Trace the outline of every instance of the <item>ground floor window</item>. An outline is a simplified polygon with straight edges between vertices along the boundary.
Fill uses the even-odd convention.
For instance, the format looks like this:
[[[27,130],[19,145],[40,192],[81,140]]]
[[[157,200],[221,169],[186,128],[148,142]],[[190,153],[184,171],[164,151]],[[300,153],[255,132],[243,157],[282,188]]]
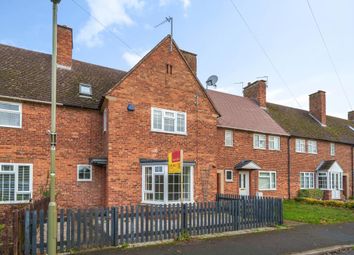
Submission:
[[[0,204],[29,202],[32,196],[32,164],[18,164],[0,163]]]
[[[318,172],[318,187],[319,189],[328,190],[342,190],[343,188],[343,173],[339,172]]]
[[[314,173],[312,172],[301,172],[300,175],[300,188],[303,189],[313,189],[314,187]]]
[[[259,174],[259,190],[276,190],[276,172],[274,171],[260,171]]]
[[[154,203],[166,203],[181,202],[182,191],[181,186],[181,174],[168,174],[168,169],[167,165],[150,165],[148,166],[143,166],[143,176],[142,180],[143,182],[143,194],[142,198],[143,202]],[[193,166],[184,166],[183,171],[183,202],[193,202]]]

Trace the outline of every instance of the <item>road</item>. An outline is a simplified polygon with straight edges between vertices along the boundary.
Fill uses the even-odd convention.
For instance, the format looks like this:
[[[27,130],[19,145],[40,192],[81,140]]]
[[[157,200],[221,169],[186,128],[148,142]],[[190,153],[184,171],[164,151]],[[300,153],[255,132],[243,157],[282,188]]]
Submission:
[[[199,240],[195,240],[184,242],[177,242],[172,244],[168,244],[145,247],[126,249],[103,250],[94,252],[84,253],[90,255],[102,254],[113,255],[178,255],[182,254],[195,255],[231,255],[240,254],[247,255],[260,254],[264,255],[287,254],[292,253],[345,244],[354,244],[354,223],[343,223],[345,224],[325,225],[309,225],[305,224],[296,226],[285,230],[277,230],[269,232],[262,232],[240,235]]]

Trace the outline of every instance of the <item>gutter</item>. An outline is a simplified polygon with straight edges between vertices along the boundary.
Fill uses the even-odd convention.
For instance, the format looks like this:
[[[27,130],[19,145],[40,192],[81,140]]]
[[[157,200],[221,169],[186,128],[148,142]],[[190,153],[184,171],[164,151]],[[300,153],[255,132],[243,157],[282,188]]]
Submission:
[[[287,141],[288,149],[288,199],[292,198],[291,197],[291,190],[290,183],[291,177],[290,179],[291,169],[291,159],[290,152],[291,154],[290,143],[290,138],[292,137],[288,137]]]
[[[44,101],[32,99],[23,98],[10,96],[0,95],[0,98],[9,99],[23,101],[38,103],[46,104],[50,104],[52,103],[48,101]],[[64,104],[60,103],[55,104],[61,106]]]

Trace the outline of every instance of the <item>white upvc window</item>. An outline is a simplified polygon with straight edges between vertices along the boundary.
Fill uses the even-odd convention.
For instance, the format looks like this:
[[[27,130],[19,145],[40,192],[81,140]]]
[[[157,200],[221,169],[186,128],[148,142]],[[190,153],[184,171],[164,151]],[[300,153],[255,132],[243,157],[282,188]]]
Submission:
[[[308,149],[308,153],[313,154],[317,154],[317,142],[313,140],[309,140],[307,141]]]
[[[266,149],[266,135],[260,134],[254,134],[253,137],[253,147],[256,149]]]
[[[229,147],[233,147],[233,130],[225,130],[225,146]]]
[[[328,173],[326,172],[318,172],[317,177],[317,185],[319,189],[323,190],[327,190],[329,186],[328,183]]]
[[[330,143],[330,154],[331,156],[335,156],[335,143]]]
[[[229,170],[225,170],[225,181],[228,182],[233,182],[233,170],[227,169]]]
[[[0,204],[26,203],[30,201],[32,197],[32,185],[33,181],[32,164],[26,164],[0,163]]]
[[[0,101],[0,127],[21,128],[22,126],[22,104],[20,103],[6,102]]]
[[[77,181],[92,181],[92,166],[90,165],[77,165]]]
[[[276,172],[274,171],[259,171],[259,184],[258,182],[259,190],[261,191],[272,190],[276,190]]]
[[[269,140],[268,145],[269,150],[280,150],[280,137],[278,136],[269,136],[268,139]]]
[[[151,130],[156,132],[160,132],[186,135],[187,133],[187,116],[186,112],[180,112],[151,107]]]
[[[295,145],[296,149],[295,147],[296,152],[301,153],[306,153],[306,140],[302,139],[296,139],[296,147]]]
[[[181,203],[181,174],[169,174],[167,165],[146,165],[142,167],[142,202],[145,203],[157,204],[174,203]],[[194,166],[183,166],[183,202],[193,202],[193,174]]]
[[[105,132],[107,131],[107,127],[108,115],[107,108],[105,108],[103,112],[103,131]]]
[[[313,189],[314,187],[314,173],[312,172],[300,172],[300,188],[303,189]]]

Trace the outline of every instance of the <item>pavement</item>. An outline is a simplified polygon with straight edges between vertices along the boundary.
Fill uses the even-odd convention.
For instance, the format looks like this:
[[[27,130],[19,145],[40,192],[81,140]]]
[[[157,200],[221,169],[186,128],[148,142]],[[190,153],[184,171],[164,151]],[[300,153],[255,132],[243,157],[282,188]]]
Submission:
[[[180,242],[135,248],[122,249],[100,250],[92,252],[87,252],[82,254],[94,255],[98,254],[117,255],[179,255],[183,254],[194,255],[233,255],[237,254],[248,255],[258,254],[265,255],[288,254],[297,253],[328,247],[342,245],[350,245],[354,244],[354,223],[348,223],[328,225],[314,225],[306,224],[296,225],[286,229],[232,236],[204,239],[194,239],[190,241]],[[337,253],[340,254],[353,254],[350,250],[349,253]]]

